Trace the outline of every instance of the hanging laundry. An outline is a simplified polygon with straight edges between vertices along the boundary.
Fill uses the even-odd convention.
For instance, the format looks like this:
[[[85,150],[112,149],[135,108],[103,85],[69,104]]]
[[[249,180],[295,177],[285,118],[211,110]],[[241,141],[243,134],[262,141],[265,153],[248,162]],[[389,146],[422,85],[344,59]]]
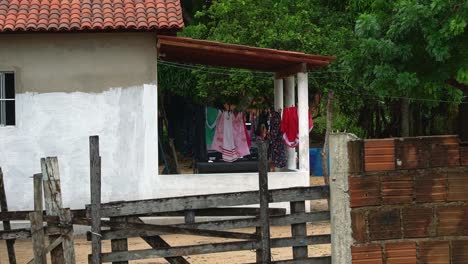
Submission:
[[[218,115],[215,134],[213,142],[211,146],[212,149],[222,153],[222,157],[224,161],[228,162],[232,162],[236,161],[240,157],[237,151],[234,141],[233,132],[233,124],[234,114],[229,111],[224,111]]]
[[[216,123],[218,116],[221,113],[216,108],[208,107],[206,109],[206,118],[205,131],[206,139],[207,149],[211,149],[211,144],[212,144],[215,133],[216,127]]]
[[[295,107],[291,107],[283,109],[283,118],[281,122],[281,131],[283,134],[282,138],[284,143],[287,147],[293,148],[297,147],[299,143],[299,130],[298,113],[296,105]],[[313,127],[313,121],[309,114],[309,132]]]
[[[248,140],[247,139],[247,133],[244,120],[244,114],[240,112],[234,114],[233,125],[233,129],[232,131],[235,145],[238,155],[241,157],[245,156],[250,155],[249,144]]]
[[[280,168],[286,167],[287,163],[286,150],[284,145],[282,142],[282,135],[280,125],[281,127],[281,114],[276,111],[271,112],[270,125],[271,147],[271,158],[272,162],[275,167]]]
[[[252,113],[251,115],[250,122],[251,120],[250,137],[252,141],[255,141],[256,137],[256,130],[258,125],[257,122],[258,122],[257,117],[255,113]]]
[[[258,117],[258,122],[256,134],[257,136],[260,140],[264,140],[267,136],[269,129],[269,112],[267,111],[262,111]]]

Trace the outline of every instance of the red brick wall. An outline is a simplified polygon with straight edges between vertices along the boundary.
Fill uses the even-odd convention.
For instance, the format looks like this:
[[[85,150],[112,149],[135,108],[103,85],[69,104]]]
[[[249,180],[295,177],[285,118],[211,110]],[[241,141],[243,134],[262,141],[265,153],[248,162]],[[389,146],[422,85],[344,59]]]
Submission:
[[[353,172],[349,177],[349,186],[354,244],[352,250],[353,264],[389,263],[441,263],[468,264],[468,147],[460,146],[457,136],[428,137],[372,140],[366,140],[360,144],[363,151],[353,151],[360,154],[349,158],[362,160],[362,166],[354,165]],[[359,163],[354,160],[353,164]]]

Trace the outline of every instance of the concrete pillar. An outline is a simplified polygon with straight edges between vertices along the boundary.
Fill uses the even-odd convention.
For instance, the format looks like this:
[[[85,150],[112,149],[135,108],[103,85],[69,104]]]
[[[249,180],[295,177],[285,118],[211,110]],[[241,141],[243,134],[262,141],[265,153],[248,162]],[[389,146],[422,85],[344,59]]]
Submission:
[[[295,76],[290,76],[285,79],[285,83],[284,106],[285,108],[295,106]],[[292,148],[287,147],[287,169],[292,170],[297,170],[295,156],[296,158],[295,150],[296,149]]]
[[[351,224],[351,213],[349,191],[348,178],[350,171],[348,152],[348,142],[358,139],[353,134],[339,133],[336,134],[331,134],[329,139],[330,173],[330,197],[331,231],[332,253],[332,264],[346,264],[351,263],[352,256],[351,253],[351,246],[353,242]]]
[[[276,111],[280,111],[279,110],[284,108],[283,97],[283,79],[275,79],[274,82],[274,107]]]
[[[310,174],[309,151],[309,121],[308,90],[308,72],[300,72],[297,74],[298,86],[298,109],[299,131],[299,170],[307,172]]]

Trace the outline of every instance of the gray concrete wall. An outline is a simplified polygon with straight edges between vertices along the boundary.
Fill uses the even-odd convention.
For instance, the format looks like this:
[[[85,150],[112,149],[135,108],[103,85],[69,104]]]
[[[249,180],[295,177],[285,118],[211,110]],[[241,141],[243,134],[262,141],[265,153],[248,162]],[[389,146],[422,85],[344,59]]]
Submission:
[[[330,208],[331,220],[332,264],[350,264],[352,259],[351,254],[351,246],[353,242],[351,224],[351,214],[348,179],[349,173],[349,163],[348,142],[358,139],[354,134],[336,133],[330,135],[329,141],[330,169]]]
[[[16,93],[33,92],[43,93],[50,92],[101,92],[113,87],[128,87],[154,83],[156,79],[156,45],[157,41],[155,33],[93,33],[39,34],[0,34],[0,70],[14,70],[17,78]]]

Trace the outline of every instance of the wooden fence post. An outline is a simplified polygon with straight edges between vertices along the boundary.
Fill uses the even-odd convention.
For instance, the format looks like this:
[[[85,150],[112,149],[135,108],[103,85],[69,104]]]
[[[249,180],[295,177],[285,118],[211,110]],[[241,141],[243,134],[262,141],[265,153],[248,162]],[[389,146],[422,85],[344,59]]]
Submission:
[[[260,141],[258,146],[259,150],[259,160],[258,164],[259,176],[259,183],[260,217],[260,223],[261,235],[260,239],[262,252],[261,263],[271,263],[271,252],[270,237],[269,214],[269,201],[270,201],[268,185],[268,159],[267,155],[268,143],[267,141]]]
[[[92,136],[89,138],[90,158],[90,182],[91,204],[91,225],[92,243],[92,247],[91,264],[100,264],[101,262],[101,219],[100,215],[101,199],[101,158],[99,155],[99,136]]]
[[[43,185],[42,183],[43,179],[42,174],[34,174],[33,177],[34,208],[34,212],[30,213],[29,217],[31,224],[31,232],[33,245],[34,259],[34,264],[46,264],[45,241],[45,236],[43,226]]]
[[[67,264],[71,264],[75,263],[74,241],[73,240],[73,229],[72,218],[71,213],[69,208],[62,209],[61,207],[60,212],[60,220],[62,227],[61,232],[62,230],[61,235],[63,239],[62,246],[63,247],[65,263]]]
[[[185,224],[194,224],[195,222],[195,210],[185,210],[184,215],[184,220]]]
[[[31,234],[33,246],[34,260],[34,264],[46,264],[45,244],[45,238],[43,226],[43,211],[35,211],[30,213],[29,212],[29,217],[31,225]]]
[[[306,223],[299,223],[297,224],[293,224],[291,225],[291,229],[292,237],[295,238],[299,238],[305,240],[307,236],[307,228]],[[301,246],[293,247],[293,259],[296,260],[303,260],[308,258],[308,249],[307,245],[305,246]],[[291,214],[300,213],[305,213],[305,201],[299,201],[297,202],[290,202],[291,212]]]
[[[62,206],[61,195],[57,195],[60,193],[60,180],[58,170],[58,163],[57,158],[41,158],[41,168],[43,177],[46,215],[49,216],[58,216],[59,210]],[[61,264],[65,263],[63,252],[63,248],[59,246],[54,248],[51,252],[51,264]],[[48,237],[51,243],[56,240],[60,238],[60,235],[52,235]],[[57,227],[57,225],[53,223],[48,222],[48,227]]]
[[[7,199],[4,185],[3,174],[1,167],[0,168],[0,203],[1,211],[3,212],[7,212],[8,210]],[[7,240],[6,242],[8,255],[9,263],[12,264],[16,264],[16,259],[14,246],[15,242],[15,240]],[[11,228],[10,221],[3,221],[3,227],[5,231],[11,230]]]
[[[49,216],[58,216],[60,221],[60,225],[48,221],[48,226],[52,227],[57,227],[61,231],[61,235],[51,235],[48,239],[52,242],[59,238],[63,238],[62,246],[55,247],[51,252],[51,258],[52,264],[63,264],[61,263],[71,264],[75,264],[75,257],[73,239],[73,228],[71,224],[71,217],[69,209],[62,209],[62,202],[58,161],[56,157],[41,158],[41,165],[44,185],[44,189],[46,213]],[[64,225],[64,228],[60,227]]]
[[[112,239],[111,242],[111,248],[112,252],[115,252],[128,251],[128,240],[125,238],[121,239]],[[111,217],[110,220],[112,222],[127,222],[127,218],[125,217]],[[117,262],[111,262],[114,264],[128,264],[128,261],[119,261]]]

